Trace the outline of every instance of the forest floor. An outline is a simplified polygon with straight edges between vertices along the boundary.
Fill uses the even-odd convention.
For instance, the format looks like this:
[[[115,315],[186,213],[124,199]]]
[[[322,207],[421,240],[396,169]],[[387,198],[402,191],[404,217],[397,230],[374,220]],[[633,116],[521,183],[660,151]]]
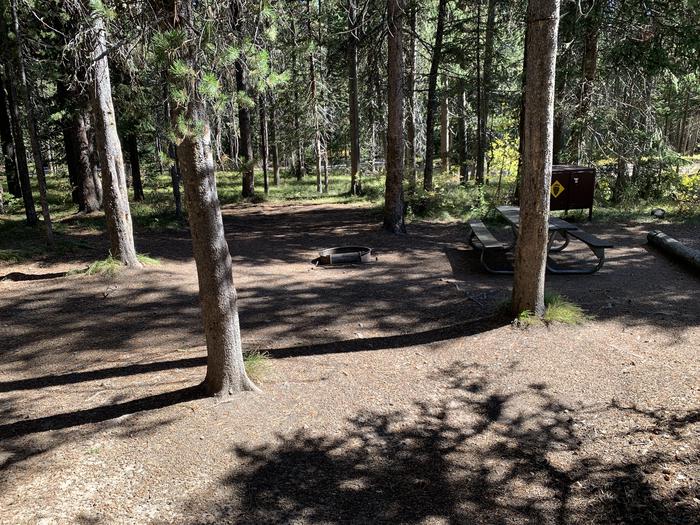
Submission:
[[[205,352],[199,314],[195,268],[187,231],[137,234],[137,249],[161,260],[160,265],[115,276],[62,275],[105,256],[106,239],[94,229],[72,230],[71,238],[83,248],[56,257],[0,266],[0,323],[0,524],[218,523],[572,523],[697,524],[700,511],[700,278],[644,244],[649,225],[628,222],[585,225],[585,229],[615,243],[602,270],[595,275],[548,276],[547,286],[582,306],[592,319],[583,324],[514,328],[496,312],[509,294],[512,278],[486,274],[467,245],[464,225],[415,222],[404,237],[380,233],[379,218],[371,208],[345,205],[268,205],[225,208],[225,225],[234,261],[245,348],[268,352],[270,359],[260,394],[241,394],[225,400],[197,398],[193,389],[204,377]],[[321,249],[342,244],[366,245],[376,249],[377,260],[363,266],[320,268],[309,263]],[[664,224],[663,231],[700,248],[699,224]]]

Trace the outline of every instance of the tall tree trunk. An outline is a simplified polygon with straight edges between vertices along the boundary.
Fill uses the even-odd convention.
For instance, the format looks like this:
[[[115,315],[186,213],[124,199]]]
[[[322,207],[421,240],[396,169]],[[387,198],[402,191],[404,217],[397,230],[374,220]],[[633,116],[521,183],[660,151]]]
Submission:
[[[22,192],[18,176],[15,158],[15,150],[12,135],[10,119],[7,109],[7,105],[5,93],[5,84],[1,68],[0,70],[0,137],[6,178],[9,192],[13,197],[18,198],[22,197]]]
[[[388,58],[387,71],[388,75],[387,88],[388,111],[387,118],[387,137],[386,180],[384,212],[384,228],[388,231],[394,233],[405,233],[403,190],[403,172],[404,168],[403,159],[404,150],[403,137],[403,58],[402,37],[404,12],[403,0],[387,0],[388,46]]]
[[[358,31],[357,27],[358,17],[357,0],[348,0],[348,76],[349,108],[350,140],[350,170],[351,178],[350,195],[357,195],[360,188],[359,174],[360,154],[359,104],[358,99]]]
[[[447,77],[443,75],[443,86],[441,100],[441,111],[440,134],[441,140],[440,144],[441,164],[441,170],[445,172],[449,171],[450,134],[449,129],[449,100],[447,94],[448,86],[447,81]]]
[[[416,117],[415,104],[416,52],[416,30],[417,8],[415,0],[410,0],[410,6],[408,9],[409,23],[408,40],[408,48],[405,54],[406,70],[405,99],[406,97],[406,153],[405,164],[408,171],[409,183],[409,192],[414,193],[417,185],[416,174],[416,128],[415,121]]]
[[[242,197],[249,198],[253,197],[255,192],[254,169],[254,160],[252,134],[250,114],[250,109],[244,104],[239,104],[239,109],[238,113],[239,121],[239,131],[240,135],[239,144],[239,156],[242,157]],[[240,59],[236,61],[236,75],[237,91],[247,93],[247,87],[243,61]]]
[[[239,156],[243,159],[242,172],[242,197],[247,198],[253,198],[255,191],[254,166],[254,158],[250,109],[247,104],[239,101],[238,107],[239,129]],[[230,4],[231,16],[231,23],[235,34],[240,42],[243,42],[244,34],[242,12],[242,0],[232,0]],[[235,62],[235,70],[236,88],[238,92],[244,94],[247,98],[251,98],[248,87],[245,63],[245,58],[242,54]]]
[[[105,213],[108,233],[110,241],[111,255],[128,267],[140,267],[141,265],[137,258],[134,242],[132,223],[126,184],[126,176],[121,146],[117,131],[112,95],[106,44],[106,32],[103,20],[98,12],[91,11],[94,36],[92,55],[93,65],[90,92],[95,120],[94,126],[101,166]]]
[[[73,114],[71,128],[76,167],[77,189],[81,206],[80,210],[86,213],[90,213],[98,211],[101,206],[101,185],[98,186],[99,180],[94,175],[93,165],[90,157],[91,153],[91,147],[89,135],[89,111],[87,107],[80,106]]]
[[[524,136],[524,157],[520,194],[520,226],[515,252],[515,266],[512,304],[513,314],[529,311],[540,317],[545,312],[544,291],[548,236],[549,202],[552,162],[554,87],[556,64],[557,38],[560,4],[560,0],[529,0],[527,13],[528,43],[526,70]]]
[[[524,137],[525,133],[525,93],[527,77],[527,71],[529,40],[529,25],[526,23],[524,38],[524,52],[523,65],[521,77],[521,82],[519,112],[518,135],[518,162],[516,180],[512,201],[517,204],[520,199],[520,187],[524,169],[525,147]]]
[[[260,151],[263,175],[264,191],[266,196],[269,192],[268,157],[268,134],[267,111],[265,97],[265,95],[261,93],[258,98],[259,104],[260,136]]]
[[[438,71],[441,60],[444,29],[444,25],[447,9],[447,0],[439,0],[438,9],[438,14],[435,38],[435,43],[433,47],[431,62],[428,78],[428,93],[426,117],[426,141],[424,167],[424,178],[423,185],[425,190],[429,191],[433,189],[433,176],[434,138],[434,123],[438,105],[437,92],[437,87]]]
[[[47,242],[49,246],[53,246],[54,242],[52,226],[47,196],[47,190],[41,146],[37,129],[32,94],[26,72],[23,45],[23,33],[19,24],[16,0],[10,1],[15,38],[17,66],[24,100],[31,146],[38,186]]]
[[[484,47],[483,78],[481,84],[481,91],[479,113],[480,113],[479,122],[478,153],[476,171],[476,178],[479,183],[483,182],[485,178],[485,162],[486,152],[489,146],[488,133],[488,121],[490,109],[490,96],[492,89],[492,71],[495,27],[495,16],[496,0],[488,0]]]
[[[280,186],[281,181],[280,179],[279,150],[277,138],[277,117],[276,102],[273,95],[271,98],[270,113],[270,124],[269,135],[271,150],[271,158],[272,162],[273,178],[275,186]]]
[[[459,88],[457,103],[458,112],[457,151],[459,162],[459,172],[460,182],[465,185],[468,180],[468,170],[467,166],[468,156],[467,132],[466,113],[466,105],[465,100],[466,96],[464,80],[460,79],[458,84]]]
[[[316,64],[313,47],[309,52],[309,69],[310,89],[312,108],[312,114],[314,130],[314,151],[316,170],[317,192],[323,193],[321,168],[322,158],[322,143],[319,115],[316,70]],[[311,19],[311,0],[307,0],[307,27],[309,35],[313,35]]]
[[[34,100],[32,95],[31,84],[27,78],[27,74],[24,64],[24,37],[17,13],[17,0],[9,0],[12,11],[12,22],[14,26],[17,52],[17,68],[19,72],[19,78],[22,85],[22,93],[27,114],[27,127],[29,131],[29,139],[32,146],[32,155],[34,159],[34,168],[39,189],[39,200],[41,204],[41,214],[44,219],[44,227],[46,231],[46,242],[53,248],[53,228],[51,224],[51,214],[49,210],[49,203],[46,193],[46,177],[39,139],[39,133],[36,127],[36,117],[34,113]]]
[[[576,158],[576,163],[580,163],[582,158],[585,147],[583,140],[586,124],[590,110],[593,90],[597,72],[598,42],[600,30],[602,4],[602,0],[587,0],[582,7],[588,13],[584,25],[584,43],[582,67],[582,80],[579,92],[577,107],[574,113],[576,124],[572,132],[571,142]]]
[[[13,72],[7,69],[13,62],[11,55],[12,45],[9,38],[4,16],[0,14],[0,36],[4,49],[3,55],[5,66],[5,83],[7,90],[7,100],[14,144],[15,159],[24,206],[27,223],[31,227],[38,223],[34,200],[32,192],[26,153],[19,109],[17,92]]]
[[[144,194],[141,174],[140,165],[140,158],[138,148],[138,141],[136,133],[131,132],[127,138],[128,143],[129,159],[130,164],[132,183],[135,201],[140,201],[144,200]]]
[[[188,100],[186,107],[178,106],[176,100],[171,100],[173,129],[178,130],[176,124],[184,120],[186,127],[197,128],[196,132],[186,133],[179,142],[177,148],[183,179],[199,285],[199,295],[207,347],[207,369],[204,385],[206,392],[212,395],[226,395],[246,390],[258,390],[246,375],[242,351],[242,345],[237,305],[237,295],[233,280],[231,257],[225,235],[219,201],[217,193],[210,133],[206,108],[198,89],[200,68],[196,61],[196,38],[190,38],[187,45],[178,51],[196,73],[193,81],[181,86],[187,90]],[[166,23],[173,23],[175,27],[192,32],[196,23],[192,11],[192,0],[175,0]]]

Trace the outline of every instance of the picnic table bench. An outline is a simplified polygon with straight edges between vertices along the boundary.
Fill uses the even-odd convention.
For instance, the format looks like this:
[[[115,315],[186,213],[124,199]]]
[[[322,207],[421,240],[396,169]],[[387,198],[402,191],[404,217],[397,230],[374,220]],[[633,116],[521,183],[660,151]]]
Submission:
[[[552,217],[549,221],[548,228],[549,232],[548,253],[557,253],[563,251],[569,244],[572,238],[584,243],[596,258],[596,263],[592,266],[561,267],[548,255],[547,260],[547,271],[558,274],[589,274],[597,272],[603,265],[605,260],[605,249],[614,246],[607,241],[601,239],[560,218]],[[510,226],[515,240],[510,244],[499,241],[481,220],[473,220],[468,222],[469,230],[469,244],[480,252],[480,260],[483,267],[489,272],[499,274],[510,274],[514,272],[511,267],[503,268],[494,267],[491,255],[497,253],[505,253],[513,249],[517,240],[520,223],[520,208],[513,206],[501,206],[496,208],[499,214],[503,216]],[[557,237],[561,237],[561,243],[556,242]]]

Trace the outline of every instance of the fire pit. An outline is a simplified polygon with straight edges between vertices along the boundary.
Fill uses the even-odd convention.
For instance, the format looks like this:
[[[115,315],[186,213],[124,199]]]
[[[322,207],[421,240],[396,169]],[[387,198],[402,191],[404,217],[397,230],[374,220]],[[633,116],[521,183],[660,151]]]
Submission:
[[[342,246],[327,249],[319,252],[319,257],[312,261],[314,264],[321,265],[348,264],[353,263],[365,263],[370,262],[372,249],[368,247],[358,246]]]

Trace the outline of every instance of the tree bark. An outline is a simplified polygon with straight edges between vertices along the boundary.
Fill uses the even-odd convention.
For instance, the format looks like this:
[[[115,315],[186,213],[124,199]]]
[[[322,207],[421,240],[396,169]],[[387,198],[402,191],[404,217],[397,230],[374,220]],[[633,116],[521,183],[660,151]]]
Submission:
[[[529,0],[527,14],[528,31],[526,73],[524,129],[524,149],[523,170],[520,192],[520,226],[515,252],[515,264],[512,306],[514,316],[527,311],[541,317],[545,312],[544,291],[548,237],[549,198],[552,164],[554,87],[556,65],[557,35],[560,5],[560,0]]]
[[[423,186],[426,191],[431,191],[433,187],[434,128],[435,115],[437,111],[438,102],[437,97],[437,83],[438,71],[441,59],[442,51],[442,45],[444,30],[444,23],[447,10],[447,0],[439,0],[438,9],[438,14],[435,38],[435,43],[433,47],[430,70],[428,77],[428,92],[426,118],[426,141],[424,165],[424,177]]]
[[[199,285],[199,295],[207,347],[207,371],[203,386],[209,395],[226,395],[246,390],[258,390],[246,375],[242,351],[242,345],[237,305],[237,297],[232,274],[232,262],[225,236],[222,217],[217,193],[210,133],[206,108],[198,89],[200,69],[196,59],[196,38],[190,38],[187,45],[178,51],[196,73],[194,81],[181,86],[187,90],[188,102],[184,107],[171,100],[171,122],[177,131],[176,124],[184,120],[186,126],[191,127],[191,132],[184,135],[178,143],[177,152],[183,179]],[[192,0],[174,0],[168,13],[168,22],[177,28],[192,32],[194,22]]]
[[[254,160],[251,125],[250,114],[250,110],[245,103],[239,103],[238,117],[239,119],[239,156],[242,157],[242,194],[244,198],[249,198],[253,197],[255,192],[254,171]],[[248,95],[244,67],[242,59],[236,60],[236,82],[238,91]]]
[[[22,195],[27,223],[30,227],[36,225],[38,221],[32,192],[26,153],[19,109],[17,92],[12,69],[14,61],[11,56],[11,45],[4,16],[0,15],[0,34],[4,49],[3,57],[5,62],[5,70],[6,76],[5,80],[7,91],[7,100],[14,144],[15,159]]]
[[[492,71],[495,25],[495,16],[496,0],[488,0],[486,29],[485,30],[484,52],[483,77],[481,84],[481,91],[479,112],[480,112],[479,124],[478,151],[476,171],[476,178],[479,183],[483,183],[485,176],[485,162],[486,152],[489,146],[488,133],[488,121],[490,110],[490,96],[492,89]]]
[[[273,178],[275,186],[280,186],[281,182],[280,177],[279,154],[279,149],[277,139],[277,119],[276,102],[273,95],[271,99],[270,112],[270,122],[269,135],[271,150],[271,158],[272,162]]]
[[[316,170],[317,192],[322,194],[323,190],[321,172],[322,155],[321,134],[318,103],[317,83],[314,50],[310,49],[308,58],[309,62],[309,67],[310,89],[313,116],[314,134],[314,151]],[[311,20],[311,0],[307,0],[307,27],[309,35],[313,35]]]
[[[258,98],[259,102],[260,137],[260,151],[263,175],[264,191],[266,196],[269,192],[268,157],[268,134],[267,111],[265,98],[265,94],[260,94]]]
[[[131,176],[135,202],[144,200],[144,195],[142,179],[140,167],[140,158],[138,148],[138,140],[136,134],[132,132],[128,137],[127,141],[128,143],[129,159],[131,171]]]
[[[394,233],[405,233],[403,190],[403,171],[404,167],[403,158],[404,151],[403,136],[403,59],[402,37],[404,12],[403,0],[387,0],[388,43],[387,86],[388,111],[387,118],[387,148],[384,216],[384,228],[388,231]]]
[[[593,89],[597,73],[598,42],[600,29],[600,14],[602,7],[602,0],[587,0],[582,8],[589,13],[584,23],[584,45],[582,67],[582,78],[577,105],[574,115],[576,123],[572,131],[571,142],[576,158],[576,163],[580,163],[582,158],[585,147],[583,140],[587,119],[590,111]]]
[[[409,11],[408,49],[405,54],[406,70],[406,83],[405,87],[406,109],[406,154],[405,162],[408,172],[410,193],[414,193],[417,185],[416,174],[416,128],[415,121],[416,117],[415,104],[416,52],[417,7],[415,0],[411,0]]]
[[[468,171],[467,167],[468,155],[466,112],[466,105],[465,100],[466,96],[464,80],[459,79],[459,91],[457,101],[458,114],[457,117],[458,121],[457,142],[457,151],[459,162],[459,176],[461,184],[466,184],[468,180]]]
[[[14,198],[22,198],[22,192],[17,171],[15,159],[15,150],[12,135],[11,124],[9,115],[7,111],[7,103],[5,93],[5,82],[0,68],[0,137],[4,162],[5,174],[7,179],[8,191]]]
[[[89,126],[89,114],[88,109],[80,107],[73,115],[72,120],[73,146],[77,171],[76,175],[77,179],[79,198],[81,205],[81,211],[88,213],[94,212],[99,210],[101,206],[101,184],[98,188],[94,174],[95,173],[90,156],[91,147],[88,130]]]
[[[450,167],[449,164],[450,139],[449,126],[449,102],[447,94],[448,85],[447,84],[447,78],[443,75],[443,86],[441,100],[441,108],[440,135],[441,139],[440,143],[441,167],[441,171],[448,172]]]
[[[44,223],[47,243],[53,248],[54,242],[52,226],[47,196],[47,191],[41,146],[37,129],[32,94],[26,72],[23,45],[23,33],[19,24],[16,0],[11,0],[10,4],[15,35],[16,58],[22,93],[24,101],[31,146],[40,197],[40,201]]]
[[[131,216],[127,192],[125,170],[121,146],[117,131],[112,95],[106,44],[106,30],[100,13],[92,12],[93,45],[92,56],[93,63],[90,94],[95,120],[94,126],[101,167],[105,214],[112,256],[122,262],[126,267],[142,267],[136,256]]]
[[[614,204],[620,204],[624,199],[625,193],[629,185],[633,178],[634,168],[634,164],[623,157],[619,157],[617,163],[617,173],[615,183],[613,187],[612,200]]]
[[[359,105],[358,100],[358,35],[357,22],[358,17],[357,0],[348,0],[348,81],[349,103],[350,145],[350,163],[351,167],[350,172],[351,176],[350,195],[357,195],[360,189],[359,173],[360,155]]]

